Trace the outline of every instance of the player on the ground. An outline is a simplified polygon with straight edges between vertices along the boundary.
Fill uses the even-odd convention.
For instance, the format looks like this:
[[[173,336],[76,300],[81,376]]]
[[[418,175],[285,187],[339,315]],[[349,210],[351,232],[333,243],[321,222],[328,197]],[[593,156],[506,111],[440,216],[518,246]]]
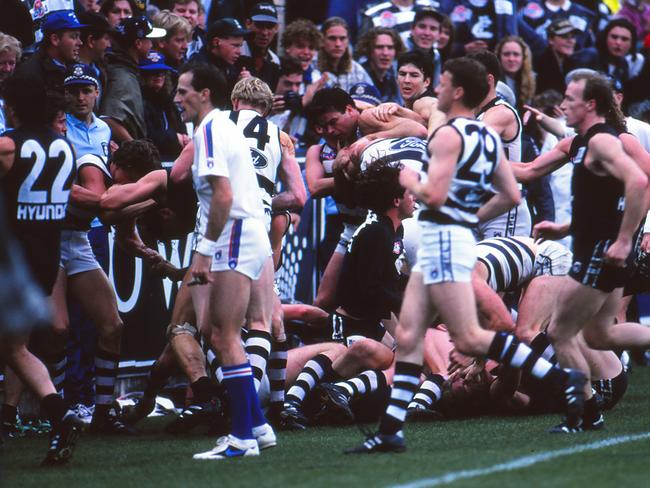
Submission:
[[[474,110],[488,93],[487,75],[483,66],[474,60],[459,58],[446,62],[437,91],[440,110],[447,113],[449,122],[434,133],[429,145],[431,155],[426,182],[421,181],[418,173],[403,168],[399,182],[423,202],[424,209],[418,214],[423,236],[417,263],[409,279],[396,332],[397,358],[390,400],[376,434],[369,435],[364,444],[348,451],[349,453],[398,452],[406,449],[402,430],[408,405],[419,385],[423,354],[422,339],[436,312],[447,326],[458,350],[465,354],[492,358],[510,366],[522,368],[559,389],[563,387],[573,414],[580,415],[582,408],[582,386],[586,378],[580,373],[563,371],[533,354],[529,347],[521,343],[511,334],[484,330],[479,326],[471,283],[471,273],[476,260],[472,229],[480,219],[486,220],[502,213],[521,199],[515,181],[506,162],[498,135],[482,123],[474,120]],[[492,190],[499,191],[486,203]]]

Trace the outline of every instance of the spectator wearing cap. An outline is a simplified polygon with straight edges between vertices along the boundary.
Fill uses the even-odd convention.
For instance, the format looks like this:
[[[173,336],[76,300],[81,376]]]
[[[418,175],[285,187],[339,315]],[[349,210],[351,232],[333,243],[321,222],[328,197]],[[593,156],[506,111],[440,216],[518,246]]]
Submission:
[[[501,0],[497,1],[485,0],[460,0],[452,2],[448,1],[444,7],[455,27],[455,34],[453,51],[456,55],[460,56],[487,49],[493,50],[496,44],[502,37],[518,34],[518,29],[515,0]]]
[[[183,148],[189,141],[184,124],[181,119],[166,81],[168,74],[174,72],[173,68],[166,64],[164,55],[152,50],[145,60],[141,61],[139,65],[141,74],[147,136],[159,150],[162,161],[174,161],[178,156]]]
[[[534,57],[534,69],[537,74],[536,83],[536,92],[541,93],[547,90],[554,90],[563,94],[565,90],[566,86],[564,78],[566,73],[570,71],[569,64],[569,60],[574,53],[576,44],[576,36],[580,32],[568,19],[562,18],[557,18],[549,24],[547,31],[548,46],[541,56]]]
[[[594,44],[594,32],[598,31],[597,25],[598,21],[596,13],[577,2],[566,0],[530,0],[518,11],[519,18],[534,30],[543,39],[548,39],[548,27],[555,20],[561,18],[570,20],[576,30],[576,39],[577,49],[581,49]]]
[[[146,136],[146,127],[144,117],[144,105],[142,99],[139,77],[139,63],[145,59],[152,48],[152,39],[159,39],[166,35],[165,30],[153,27],[147,18],[143,16],[126,18],[117,26],[116,31],[113,35],[113,52],[107,54],[107,64],[108,86],[101,105],[101,115],[111,128],[115,140],[120,143],[134,139],[139,139]]]
[[[13,74],[22,55],[21,43],[15,38],[9,35],[0,32],[0,134],[6,130],[6,125],[3,107],[2,91],[2,87],[6,79]]]
[[[626,19],[618,18],[609,22],[604,31],[600,32],[595,46],[583,49],[575,53],[571,60],[571,68],[590,68],[599,71],[620,82],[624,83],[638,76],[643,66],[644,56],[636,51],[637,36],[634,26]]]
[[[318,55],[318,68],[323,74],[327,73],[327,87],[338,87],[346,91],[355,84],[362,82],[372,84],[372,80],[364,68],[357,62],[352,59],[349,42],[348,26],[344,19],[337,17],[331,17],[324,22],[321,28],[324,40]]]
[[[362,16],[360,32],[362,34],[374,27],[383,27],[393,29],[401,36],[403,43],[408,39],[415,14],[415,9],[419,7],[427,7],[437,9],[441,8],[441,2],[436,0],[394,0],[376,3],[372,5],[363,12]]]
[[[431,86],[431,82],[433,74],[433,67],[430,59],[419,52],[412,52],[405,53],[398,57],[397,66],[398,75],[397,77],[399,90],[404,102],[404,107],[413,110],[416,102],[422,98],[434,96],[433,90]]]
[[[110,26],[113,28],[117,27],[124,19],[132,17],[137,14],[139,14],[137,7],[134,0],[104,0],[101,5],[100,12],[107,20]]]
[[[381,102],[394,102],[399,104],[403,103],[397,84],[397,76],[395,68],[396,57],[402,54],[405,50],[401,37],[393,29],[382,27],[373,27],[364,34],[358,41],[356,52],[363,66],[371,78],[380,95]]]
[[[206,44],[206,32],[200,27],[199,23],[200,5],[198,0],[170,0],[170,8],[171,12],[184,18],[190,23],[192,30],[190,38],[188,40],[188,47],[186,55],[188,59],[200,51],[202,47]]]
[[[43,41],[34,55],[18,67],[17,72],[19,76],[37,80],[46,90],[63,94],[63,83],[66,67],[78,60],[81,43],[80,30],[85,26],[80,23],[72,10],[59,10],[48,14],[42,23]]]
[[[413,51],[419,51],[424,55],[430,57],[434,68],[432,82],[432,87],[437,86],[441,70],[441,56],[437,49],[442,23],[444,19],[444,15],[432,8],[420,8],[416,10],[413,23],[411,27],[410,35],[405,44],[406,50]]]
[[[245,26],[250,32],[242,48],[242,56],[247,56],[252,58],[252,67],[251,74],[263,80],[271,87],[276,85],[278,81],[280,68],[279,69],[280,61],[278,56],[269,48],[274,39],[278,31],[278,19],[276,6],[271,3],[263,2],[254,6],[250,16],[245,22]]]
[[[166,36],[154,41],[154,46],[158,52],[164,56],[167,65],[177,70],[186,59],[188,44],[192,35],[192,27],[188,20],[181,16],[173,13],[168,10],[161,10],[152,20],[153,25],[166,30]],[[176,80],[174,78],[174,86]]]
[[[99,107],[102,95],[106,89],[107,81],[105,57],[106,53],[111,47],[111,38],[110,34],[113,30],[108,22],[102,15],[92,12],[84,12],[79,15],[80,22],[88,26],[81,31],[82,44],[79,54],[79,61],[90,66],[99,81],[99,95],[96,102],[96,110]]]
[[[64,85],[67,105],[68,109],[66,115],[67,131],[66,136],[73,146],[77,157],[87,154],[93,154],[108,158],[108,150],[111,137],[111,131],[107,123],[96,116],[93,112],[99,92],[100,83],[93,68],[86,64],[73,64],[65,73]]]
[[[303,84],[301,88],[301,94],[305,91],[307,84],[308,86],[319,80],[322,74],[315,68],[313,64],[315,57],[323,42],[323,36],[314,23],[308,20],[302,19],[294,21],[287,26],[283,33],[281,43],[286,55],[290,57],[294,57],[300,60],[303,70]]]
[[[235,84],[241,77],[250,76],[250,58],[242,58],[241,53],[245,35],[249,33],[238,20],[231,18],[224,18],[216,21],[209,27],[207,37],[207,44],[190,60],[202,63],[212,64],[222,71],[226,77],[228,86],[227,100],[230,100],[230,95]]]

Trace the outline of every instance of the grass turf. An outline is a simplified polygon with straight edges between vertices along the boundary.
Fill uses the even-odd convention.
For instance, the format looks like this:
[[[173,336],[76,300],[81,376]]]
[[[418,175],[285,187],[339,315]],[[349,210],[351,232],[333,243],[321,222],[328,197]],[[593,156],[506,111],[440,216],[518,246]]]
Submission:
[[[264,452],[258,457],[224,461],[194,461],[191,454],[212,448],[213,439],[200,434],[184,437],[171,437],[161,432],[168,419],[147,419],[140,424],[142,435],[130,438],[101,438],[85,435],[79,440],[72,463],[60,468],[42,468],[38,465],[47,448],[47,440],[43,438],[8,439],[2,452],[4,487],[62,487],[201,486],[238,487],[254,485],[260,487],[309,486],[314,487],[351,486],[387,486],[435,477],[460,470],[483,468],[524,456],[595,442],[608,438],[650,431],[650,420],[646,414],[650,397],[650,368],[636,368],[631,374],[629,390],[619,405],[606,416],[606,430],[572,435],[551,435],[544,431],[559,420],[556,416],[494,418],[490,417],[409,425],[406,430],[408,449],[406,453],[353,456],[344,456],[341,450],[359,443],[363,438],[356,428],[316,428],[303,432],[279,432],[279,446]],[[481,487],[532,486],[573,487],[581,485],[591,488],[621,485],[648,486],[650,438],[597,450],[569,455],[514,471],[496,473],[455,482],[451,486]]]

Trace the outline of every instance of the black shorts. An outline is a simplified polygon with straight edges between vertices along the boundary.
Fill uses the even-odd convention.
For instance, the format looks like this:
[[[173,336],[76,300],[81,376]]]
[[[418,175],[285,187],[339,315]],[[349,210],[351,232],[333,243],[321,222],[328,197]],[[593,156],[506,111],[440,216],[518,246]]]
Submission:
[[[571,268],[569,272],[569,276],[583,285],[609,293],[616,289],[624,286],[629,273],[627,264],[624,268],[616,267],[606,263],[604,259],[606,251],[615,239],[605,239],[601,240],[583,239],[576,237],[573,243],[573,260]],[[629,263],[633,254],[631,253],[627,263]]]
[[[351,345],[355,338],[363,337],[373,339],[380,343],[387,331],[379,319],[355,319],[333,312],[328,318],[328,323],[331,330],[331,340],[341,343],[347,346]]]
[[[29,235],[31,236],[16,235],[17,239],[22,248],[25,259],[35,282],[46,296],[51,295],[58,274],[60,262],[60,230],[56,239],[43,236]]]
[[[628,383],[628,378],[627,373],[624,369],[619,375],[611,379],[605,379],[592,381],[592,388],[595,390],[598,403],[601,409],[606,410],[612,409],[619,401],[623,396],[627,389]]]
[[[644,252],[641,248],[641,244],[643,237],[643,232],[638,232],[633,253],[633,258],[625,285],[624,290],[624,296],[650,292],[650,254]]]

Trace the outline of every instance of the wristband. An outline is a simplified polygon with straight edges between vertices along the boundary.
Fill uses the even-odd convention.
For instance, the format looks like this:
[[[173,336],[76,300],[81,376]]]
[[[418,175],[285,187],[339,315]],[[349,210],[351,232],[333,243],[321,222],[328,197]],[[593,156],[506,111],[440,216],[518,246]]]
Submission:
[[[217,248],[217,242],[208,239],[204,237],[199,241],[196,247],[196,252],[200,254],[205,256],[212,257],[215,255]]]

